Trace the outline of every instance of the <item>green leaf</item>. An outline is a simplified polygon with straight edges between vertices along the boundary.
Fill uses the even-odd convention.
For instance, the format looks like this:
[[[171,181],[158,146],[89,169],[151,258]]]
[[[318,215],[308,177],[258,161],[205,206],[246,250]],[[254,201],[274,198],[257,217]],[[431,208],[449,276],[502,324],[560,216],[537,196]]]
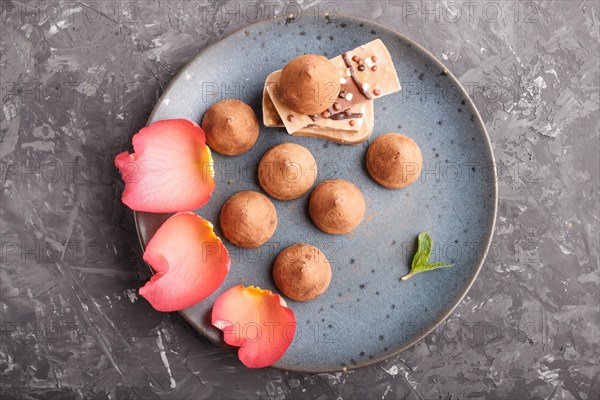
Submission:
[[[441,262],[436,262],[434,263],[428,263],[427,271],[428,270],[450,267],[454,265],[455,264],[448,264]]]
[[[411,270],[413,274],[422,272],[435,269],[454,266],[452,265],[454,264],[447,264],[439,262],[433,263],[428,263],[427,261],[427,263],[419,265]]]
[[[421,232],[418,237],[417,251],[413,258],[411,269],[410,273],[400,279],[405,281],[417,273],[440,268],[450,267],[454,265],[440,262],[429,263],[428,259],[429,259],[432,247],[432,238],[425,232]]]
[[[418,246],[417,251],[413,259],[411,269],[427,263],[428,259],[429,259],[432,245],[432,239],[429,234],[425,232],[421,232],[418,236]]]

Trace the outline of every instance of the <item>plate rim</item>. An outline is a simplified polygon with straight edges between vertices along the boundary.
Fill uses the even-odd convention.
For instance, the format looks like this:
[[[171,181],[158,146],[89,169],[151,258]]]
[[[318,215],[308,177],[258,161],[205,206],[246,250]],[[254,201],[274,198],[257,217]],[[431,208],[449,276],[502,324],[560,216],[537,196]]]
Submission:
[[[333,16],[328,13],[316,12],[309,17],[304,15],[296,16],[293,23],[297,23],[304,18],[322,19],[335,18],[347,19],[369,24],[394,36],[416,48],[441,68],[459,89],[475,112],[475,120],[484,133],[485,147],[493,165],[492,172],[493,186],[492,184],[493,203],[490,228],[485,239],[484,249],[473,274],[469,277],[468,284],[459,292],[456,300],[445,313],[424,328],[411,340],[393,351],[356,364],[332,369],[328,368],[295,368],[291,366],[280,366],[275,363],[269,367],[285,371],[307,373],[321,373],[344,372],[373,365],[384,361],[396,356],[417,344],[427,336],[451,316],[455,310],[463,301],[481,272],[495,232],[498,207],[498,184],[496,162],[489,133],[475,103],[457,77],[430,51],[412,39],[399,32],[376,21],[336,12]],[[147,125],[152,123],[158,108],[164,101],[177,79],[184,75],[188,68],[207,51],[220,42],[251,27],[273,23],[278,20],[288,19],[289,15],[280,15],[275,17],[261,20],[241,27],[220,37],[200,51],[181,68],[171,80],[157,101],[147,121]],[[216,341],[202,332],[198,327],[196,321],[190,320],[182,311],[177,311],[195,330],[213,343],[224,349],[236,351],[237,350],[222,341]],[[145,246],[142,239],[139,223],[138,212],[134,210],[133,214],[137,237],[142,250],[145,251]],[[143,263],[152,271],[151,267],[142,259]]]

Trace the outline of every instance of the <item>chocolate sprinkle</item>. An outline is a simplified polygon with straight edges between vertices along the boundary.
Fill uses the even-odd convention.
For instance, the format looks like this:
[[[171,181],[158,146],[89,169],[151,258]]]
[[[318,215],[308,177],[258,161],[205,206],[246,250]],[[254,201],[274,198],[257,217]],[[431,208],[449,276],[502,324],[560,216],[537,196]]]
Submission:
[[[347,93],[345,92],[347,91],[344,90],[340,91],[340,92],[338,96],[340,98],[345,98]]]
[[[367,68],[362,64],[361,63],[358,67],[358,70],[362,72],[363,71]]]
[[[372,66],[371,70],[375,72],[375,70],[376,72],[378,68],[375,64],[374,66]]]
[[[333,107],[333,108],[335,111],[339,111],[341,108],[341,106],[339,102],[334,102]]]
[[[374,89],[373,92],[373,93],[375,96],[379,96],[381,93],[382,92],[378,89]]]
[[[294,120],[294,116],[291,114],[287,116],[287,120],[290,122],[293,122]]]
[[[330,119],[335,120],[340,120],[356,118],[362,118],[363,114],[361,113],[342,112],[331,115]]]
[[[315,122],[319,119],[318,116],[319,115],[310,115],[309,117],[311,118],[313,122]]]
[[[327,118],[326,119],[330,117],[331,115],[331,113],[330,112],[326,110],[327,111],[325,111],[321,114],[323,118]]]

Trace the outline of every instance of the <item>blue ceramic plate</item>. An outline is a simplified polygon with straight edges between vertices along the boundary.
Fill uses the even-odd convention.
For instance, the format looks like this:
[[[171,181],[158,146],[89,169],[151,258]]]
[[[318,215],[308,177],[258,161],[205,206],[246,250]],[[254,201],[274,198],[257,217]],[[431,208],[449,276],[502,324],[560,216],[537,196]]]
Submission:
[[[242,190],[262,191],[257,181],[257,165],[262,155],[271,147],[282,142],[300,143],[310,150],[318,162],[318,181],[334,178],[349,179],[363,191],[367,207],[364,221],[352,234],[337,236],[324,234],[312,224],[307,214],[308,194],[296,200],[285,202],[274,200],[279,220],[277,229],[270,242],[257,249],[242,249],[224,240],[232,256],[232,268],[222,287],[210,297],[180,313],[197,329],[216,343],[223,343],[221,332],[210,326],[210,311],[215,299],[223,291],[239,283],[276,290],[271,274],[272,262],[280,250],[295,242],[304,242],[320,247],[332,265],[333,277],[328,290],[316,300],[305,303],[286,300],[298,319],[297,333],[288,351],[274,366],[282,369],[311,372],[343,370],[367,365],[392,356],[414,344],[447,318],[465,295],[477,276],[487,251],[494,227],[497,201],[497,189],[493,155],[487,133],[478,112],[460,83],[429,53],[414,42],[393,31],[368,21],[347,17],[310,16],[288,21],[282,18],[254,24],[230,35],[204,50],[177,75],[156,105],[149,122],[173,118],[186,118],[199,123],[206,109],[223,98],[238,98],[253,107],[261,121],[261,99],[263,84],[267,75],[302,53],[319,53],[330,58],[379,37],[391,53],[403,87],[402,91],[375,101],[375,128],[371,140],[383,133],[400,132],[414,139],[422,149],[424,164],[421,179],[402,190],[385,189],[374,182],[366,172],[364,160],[368,142],[355,146],[338,145],[318,139],[288,136],[283,129],[261,128],[258,142],[249,152],[237,157],[214,156],[217,186],[211,200],[197,212],[214,224],[218,235],[222,237],[218,218],[221,207],[230,196]],[[454,263],[454,267],[419,274],[402,283],[399,278],[408,272],[418,233],[426,230],[434,239],[433,260]],[[137,212],[137,225],[143,247],[167,216]]]

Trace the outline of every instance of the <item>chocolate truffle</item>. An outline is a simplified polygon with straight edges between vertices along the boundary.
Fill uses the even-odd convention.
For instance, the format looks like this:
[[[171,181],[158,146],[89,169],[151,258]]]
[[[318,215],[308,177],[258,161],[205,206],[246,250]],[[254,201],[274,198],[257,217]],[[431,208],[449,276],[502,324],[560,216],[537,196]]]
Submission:
[[[350,232],[359,225],[364,215],[366,206],[362,193],[355,185],[348,181],[335,179],[322,182],[315,188],[311,194],[309,202],[309,214],[314,224],[321,230],[326,233],[335,234],[344,234]]]
[[[336,99],[340,90],[339,75],[334,65],[326,58],[320,55],[309,54],[300,56],[290,61],[282,70],[279,83],[281,94],[284,100],[291,109],[299,113],[310,115],[319,114],[332,106]]]
[[[225,237],[235,245],[246,248],[252,248],[260,246],[269,240],[275,231],[277,224],[277,220],[276,209],[270,200],[265,196],[257,192],[248,191],[244,191],[236,194],[229,198],[221,210],[220,219],[221,228]]]
[[[366,158],[366,163],[367,169],[371,177],[381,185],[387,188],[402,188],[407,186],[417,180],[421,172],[422,164],[422,154],[417,144],[410,138],[401,134],[395,133],[387,133],[376,138],[370,145],[367,151]]]
[[[255,143],[258,137],[259,131],[259,126],[257,117],[252,108],[247,105],[242,101],[233,99],[227,99],[219,102],[210,107],[204,116],[202,123],[202,128],[206,134],[206,140],[209,147],[220,154],[227,155],[239,155],[249,150]]]
[[[291,200],[299,197],[308,191],[314,183],[317,175],[317,165],[315,160],[310,151],[304,147],[300,145],[292,143],[284,143],[275,146],[267,151],[262,158],[259,164],[258,171],[258,176],[260,184],[265,191],[274,198],[281,200]]]
[[[277,286],[285,295],[294,300],[301,301],[309,301],[314,299],[325,292],[330,283],[332,274],[330,265],[324,254],[317,248],[308,244],[295,244],[283,250],[277,257],[273,266],[273,277]]]

